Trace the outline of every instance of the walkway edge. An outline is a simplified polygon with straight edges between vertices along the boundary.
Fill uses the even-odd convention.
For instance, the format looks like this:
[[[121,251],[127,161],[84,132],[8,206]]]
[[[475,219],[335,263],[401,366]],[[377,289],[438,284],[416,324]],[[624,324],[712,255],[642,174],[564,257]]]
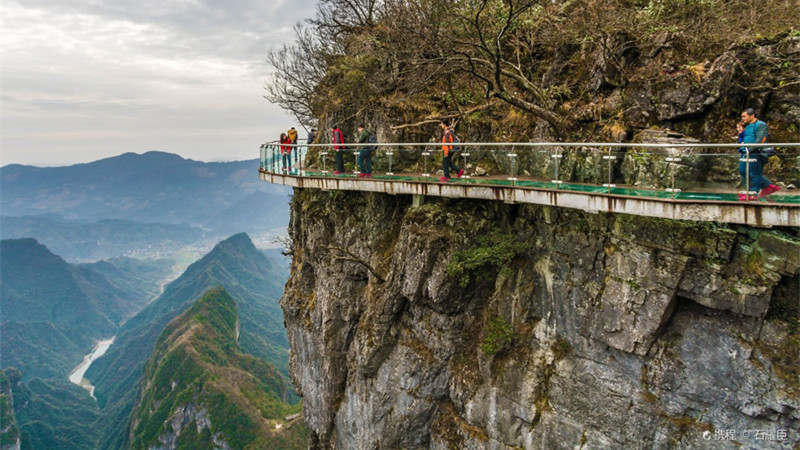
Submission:
[[[613,195],[601,193],[587,193],[536,188],[532,187],[416,182],[412,181],[375,179],[359,180],[348,178],[303,177],[271,173],[259,170],[259,176],[263,181],[292,187],[331,190],[343,190],[386,193],[396,195],[416,195],[501,201],[508,203],[524,203],[577,209],[593,213],[606,212],[668,219],[742,224],[757,227],[789,226],[800,227],[800,205],[765,203],[752,204],[729,202],[712,203],[703,201],[677,200]]]

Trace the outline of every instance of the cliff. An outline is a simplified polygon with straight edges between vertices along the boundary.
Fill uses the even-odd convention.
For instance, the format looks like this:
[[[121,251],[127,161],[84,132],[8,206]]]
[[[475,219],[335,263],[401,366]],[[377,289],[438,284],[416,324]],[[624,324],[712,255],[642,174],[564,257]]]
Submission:
[[[281,301],[291,348],[290,373],[304,400],[304,412],[314,448],[576,448],[727,447],[733,443],[770,448],[800,445],[800,333],[800,235],[796,229],[759,229],[703,223],[681,222],[495,202],[425,198],[425,205],[413,206],[410,197],[379,194],[296,190],[291,206],[292,272]],[[772,440],[759,439],[753,431],[772,433]]]
[[[300,422],[285,422],[284,417],[299,410],[300,405],[290,406],[284,402],[290,388],[276,368],[262,359],[240,353],[238,342],[239,317],[235,301],[221,287],[209,291],[189,309],[170,323],[162,333],[146,368],[130,431],[132,448],[284,448],[302,448],[305,444],[305,429]]]

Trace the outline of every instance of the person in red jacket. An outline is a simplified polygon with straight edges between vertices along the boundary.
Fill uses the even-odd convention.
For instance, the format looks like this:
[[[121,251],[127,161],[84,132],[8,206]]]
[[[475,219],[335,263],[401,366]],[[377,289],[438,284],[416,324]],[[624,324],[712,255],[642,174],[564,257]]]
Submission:
[[[335,175],[339,175],[344,173],[345,169],[344,170],[343,154],[345,150],[345,146],[336,144],[344,144],[343,134],[338,125],[333,125],[331,128],[332,137],[332,141],[335,154],[335,159],[336,167],[334,173]]]
[[[282,156],[282,171],[286,172],[290,169],[291,163],[291,146],[290,148],[291,141],[286,133],[282,133],[280,137],[280,152]]]

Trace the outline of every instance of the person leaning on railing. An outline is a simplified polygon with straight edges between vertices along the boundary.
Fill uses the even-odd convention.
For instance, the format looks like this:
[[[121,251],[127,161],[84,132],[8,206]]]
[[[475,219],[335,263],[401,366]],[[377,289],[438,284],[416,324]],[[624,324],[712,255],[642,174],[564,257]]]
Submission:
[[[343,134],[338,125],[333,125],[331,128],[333,148],[334,150],[336,167],[334,173],[335,175],[339,175],[344,173],[343,153],[345,150],[345,146],[336,144],[344,144]]]
[[[747,156],[747,149],[749,149],[750,160],[749,163],[749,177],[750,185],[745,187],[748,193],[757,193],[760,197],[765,198],[781,188],[773,184],[770,180],[763,176],[763,167],[768,157],[761,152],[761,147],[741,147],[739,150],[743,156]],[[751,107],[742,112],[741,117],[745,125],[744,129],[741,136],[741,143],[749,144],[756,143],[767,143],[769,134],[768,127],[766,123],[756,118],[754,110]],[[748,173],[748,161],[740,161],[739,171],[744,184]],[[748,195],[740,194],[738,200],[748,200]]]

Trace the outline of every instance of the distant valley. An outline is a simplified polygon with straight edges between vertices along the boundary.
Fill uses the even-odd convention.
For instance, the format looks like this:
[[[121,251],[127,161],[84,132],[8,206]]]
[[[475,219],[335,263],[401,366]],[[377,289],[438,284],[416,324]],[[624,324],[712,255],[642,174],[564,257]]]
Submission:
[[[232,302],[237,312],[237,373],[253,369],[248,396],[257,406],[241,413],[279,419],[281,414],[300,410],[288,376],[288,342],[278,301],[288,274],[288,261],[280,253],[288,222],[288,207],[291,191],[259,181],[256,174],[257,161],[205,163],[158,151],[141,154],[126,154],[86,164],[46,168],[12,165],[0,167],[0,237],[0,297],[2,401],[14,408],[1,411],[5,419],[14,424],[3,437],[4,444],[18,442],[21,449],[124,448],[130,445],[131,412],[140,400],[142,373],[165,327],[192,306],[208,289],[225,288],[222,311]],[[95,387],[96,401],[86,390],[68,381],[67,376],[100,340],[116,337],[107,354],[92,363],[85,376]],[[304,425],[286,423],[294,446],[303,444]],[[149,430],[160,425],[157,416],[148,418]],[[229,339],[229,330],[208,329],[203,335],[220,332]],[[222,389],[215,398],[234,391]],[[286,432],[275,438],[287,439]]]

